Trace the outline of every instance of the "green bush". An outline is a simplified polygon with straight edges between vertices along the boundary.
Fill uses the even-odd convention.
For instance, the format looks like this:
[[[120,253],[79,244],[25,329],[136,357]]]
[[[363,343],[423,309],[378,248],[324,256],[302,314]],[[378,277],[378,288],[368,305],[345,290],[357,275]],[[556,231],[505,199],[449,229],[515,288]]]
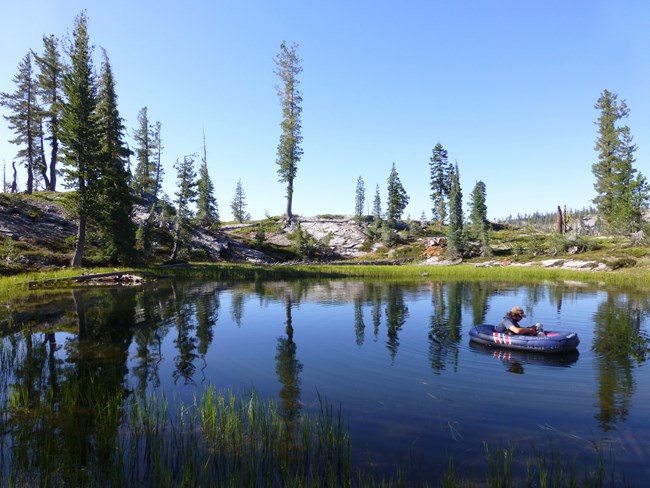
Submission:
[[[596,239],[592,237],[588,236],[577,236],[574,242],[576,246],[585,251],[593,251],[598,250],[602,248],[602,244]]]
[[[557,233],[552,233],[549,238],[549,252],[554,256],[566,253],[567,251],[574,243],[565,236],[561,234]]]
[[[265,233],[264,227],[261,223],[257,226],[254,238],[254,242],[257,247],[258,247],[262,246],[266,238]]]
[[[531,256],[537,256],[545,253],[546,249],[544,236],[533,231],[528,238],[526,243],[527,249],[527,253]]]
[[[650,248],[646,247],[632,247],[627,249],[627,253],[633,257],[636,258],[641,258],[646,257],[650,255]]]
[[[0,263],[6,267],[10,267],[14,266],[18,264],[19,255],[18,250],[15,243],[12,238],[8,237],[3,239],[0,243]]]
[[[383,245],[389,248],[393,247],[398,244],[400,240],[399,236],[395,230],[387,226],[383,228],[381,238]]]
[[[636,259],[630,258],[620,258],[615,260],[608,263],[610,267],[614,270],[620,269],[623,268],[630,268],[634,267],[637,263]]]

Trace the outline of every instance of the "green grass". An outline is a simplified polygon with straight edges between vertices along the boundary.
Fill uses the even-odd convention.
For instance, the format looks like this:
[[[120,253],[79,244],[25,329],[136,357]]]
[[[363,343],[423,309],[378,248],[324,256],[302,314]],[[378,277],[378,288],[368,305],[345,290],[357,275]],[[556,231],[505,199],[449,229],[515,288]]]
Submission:
[[[323,279],[344,278],[392,280],[425,282],[433,280],[472,281],[497,281],[529,283],[576,281],[630,289],[650,290],[650,273],[643,269],[635,268],[625,268],[612,272],[576,271],[537,266],[515,267],[479,267],[469,264],[449,266],[393,265],[373,265],[355,264],[333,265],[322,264],[306,265],[261,265],[226,263],[196,263],[186,267],[172,268],[139,268],[140,272],[150,272],[161,276],[174,276],[180,278],[253,281],[262,280],[313,278]],[[47,284],[51,287],[69,287],[69,279],[77,275],[117,271],[116,268],[92,268],[76,269],[66,268],[55,271],[33,272],[0,278],[0,296],[7,298],[19,296],[28,290],[30,286],[40,287]]]
[[[406,470],[398,458],[379,476],[369,466],[354,466],[352,462],[353,441],[341,410],[335,411],[321,397],[318,413],[286,418],[279,406],[272,401],[262,402],[254,392],[242,395],[222,392],[210,385],[190,403],[171,402],[163,395],[151,394],[143,396],[129,395],[119,387],[111,393],[92,381],[88,382],[65,382],[56,398],[33,399],[26,389],[14,388],[1,414],[8,428],[0,432],[0,483],[4,486],[111,486],[342,487],[420,487],[437,486],[452,487],[488,486],[498,487],[537,486],[543,487],[600,486],[617,481],[613,469],[607,467],[598,448],[595,463],[579,471],[574,460],[555,449],[536,450],[528,455],[516,452],[514,444],[504,448],[484,444],[485,458],[471,461],[472,465],[485,472],[483,480],[469,479],[456,471],[459,461],[451,458],[442,480],[423,480],[413,465]]]

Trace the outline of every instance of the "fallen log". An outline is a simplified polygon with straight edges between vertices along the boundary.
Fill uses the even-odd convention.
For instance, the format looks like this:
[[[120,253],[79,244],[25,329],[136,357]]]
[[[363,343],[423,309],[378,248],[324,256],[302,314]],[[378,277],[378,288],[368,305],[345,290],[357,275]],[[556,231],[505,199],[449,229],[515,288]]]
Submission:
[[[71,277],[52,279],[41,281],[32,281],[27,284],[29,289],[54,285],[62,285],[68,283],[74,283],[78,284],[82,283],[93,284],[125,284],[127,281],[131,284],[141,284],[146,278],[153,279],[167,278],[148,271],[141,271],[131,270],[129,271],[120,271],[103,273],[79,275]]]

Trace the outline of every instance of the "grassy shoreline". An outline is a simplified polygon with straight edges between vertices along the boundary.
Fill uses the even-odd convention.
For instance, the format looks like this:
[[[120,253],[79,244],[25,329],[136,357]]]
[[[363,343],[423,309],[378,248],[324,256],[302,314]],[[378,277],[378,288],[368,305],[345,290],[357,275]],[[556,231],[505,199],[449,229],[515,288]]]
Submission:
[[[435,280],[458,281],[505,281],[525,283],[551,282],[556,283],[564,282],[594,284],[640,290],[650,290],[650,274],[646,270],[630,268],[612,271],[569,270],[536,266],[479,267],[469,264],[446,266],[407,265],[317,264],[260,265],[229,263],[194,263],[185,267],[101,268],[63,269],[52,271],[39,271],[0,277],[0,294],[8,297],[26,292],[31,288],[65,288],[76,285],[72,279],[77,276],[121,272],[125,274],[147,275],[151,278],[179,278],[244,281],[300,279],[338,279],[345,278],[419,281],[424,282]]]

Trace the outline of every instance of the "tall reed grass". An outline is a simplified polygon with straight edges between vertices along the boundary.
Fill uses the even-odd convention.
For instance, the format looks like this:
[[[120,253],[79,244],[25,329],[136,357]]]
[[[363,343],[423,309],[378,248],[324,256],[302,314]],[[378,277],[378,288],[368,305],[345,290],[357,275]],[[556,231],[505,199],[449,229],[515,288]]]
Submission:
[[[485,446],[485,479],[469,479],[458,473],[456,460],[451,459],[441,480],[422,480],[412,467],[406,469],[396,460],[393,474],[385,476],[352,464],[352,440],[341,410],[336,411],[321,398],[319,413],[288,421],[274,401],[262,402],[254,392],[244,395],[221,392],[211,385],[189,403],[175,402],[172,407],[165,395],[125,396],[121,390],[110,396],[92,384],[83,391],[76,387],[63,393],[60,402],[46,401],[36,404],[26,391],[15,391],[10,401],[3,403],[3,419],[7,420],[0,434],[0,485],[5,486],[127,486],[186,487],[207,486],[234,487],[409,487],[422,486],[466,487],[473,486],[507,487],[530,486],[535,487],[600,486],[616,481],[613,475],[606,476],[605,464],[600,457],[598,464],[579,475],[574,463],[557,453],[548,455],[540,450],[534,457],[518,457],[512,445],[504,449]]]

